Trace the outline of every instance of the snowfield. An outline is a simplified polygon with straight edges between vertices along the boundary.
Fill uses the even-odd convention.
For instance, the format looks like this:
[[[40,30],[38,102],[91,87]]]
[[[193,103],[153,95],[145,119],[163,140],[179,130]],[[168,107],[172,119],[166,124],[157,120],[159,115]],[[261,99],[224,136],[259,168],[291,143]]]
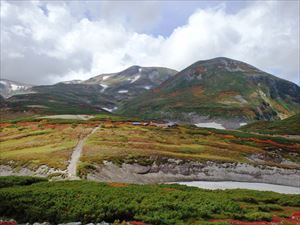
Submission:
[[[226,128],[222,126],[224,125],[214,122],[208,122],[204,123],[200,123],[194,124],[198,127],[202,127],[211,128],[220,129],[224,129]]]
[[[118,109],[118,107],[114,106],[116,107],[111,108],[103,107],[101,108],[107,111],[112,112]]]
[[[104,88],[100,91],[103,92],[104,92],[109,86],[105,84],[98,84],[102,87]]]
[[[88,115],[76,115],[66,114],[64,115],[54,115],[41,117],[39,118],[43,118],[48,119],[46,118],[53,119],[69,119],[84,120],[88,120],[94,118],[94,116]]]
[[[118,93],[128,93],[128,90],[119,90]]]
[[[130,83],[134,83],[135,82],[142,76],[138,75],[136,76],[132,79]]]
[[[103,76],[102,80],[104,81],[105,80],[109,78],[110,76],[111,75],[107,75]]]

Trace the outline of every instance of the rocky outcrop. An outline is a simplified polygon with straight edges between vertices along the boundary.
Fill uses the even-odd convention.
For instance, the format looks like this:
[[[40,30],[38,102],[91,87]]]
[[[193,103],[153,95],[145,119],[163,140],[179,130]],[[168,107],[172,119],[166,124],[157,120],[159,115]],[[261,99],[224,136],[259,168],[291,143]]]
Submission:
[[[156,161],[149,165],[141,165],[137,163],[130,164],[124,163],[121,165],[117,165],[109,161],[103,161],[103,164],[95,165],[87,171],[86,176],[87,180],[93,180],[109,182],[141,183],[139,184],[150,183],[157,183],[187,181],[229,181],[252,182],[259,182],[291,186],[300,187],[300,167],[290,168],[281,168],[273,166],[259,165],[243,163],[219,163],[211,161],[202,162],[177,159],[171,159],[167,158],[159,163]],[[8,165],[0,165],[0,176],[8,176],[12,175],[23,176],[33,176],[48,177],[52,179],[68,179],[67,171],[50,168],[44,165],[35,170],[27,168],[16,169]]]
[[[167,159],[167,162],[159,164],[155,162],[152,165],[144,166],[137,164],[128,164],[124,163],[120,166],[108,161],[104,161],[102,165],[97,165],[94,170],[89,171],[87,175],[87,179],[92,180],[116,182],[141,183],[152,183],[201,180],[210,181],[234,181],[255,182],[259,182],[284,185],[300,187],[300,169],[291,169],[260,165],[255,165],[243,163],[218,163],[210,161],[202,162]]]
[[[30,176],[47,177],[63,179],[67,177],[67,171],[48,167],[49,166],[43,165],[40,166],[36,169],[24,167],[21,167],[15,168],[9,165],[0,165],[0,176]]]

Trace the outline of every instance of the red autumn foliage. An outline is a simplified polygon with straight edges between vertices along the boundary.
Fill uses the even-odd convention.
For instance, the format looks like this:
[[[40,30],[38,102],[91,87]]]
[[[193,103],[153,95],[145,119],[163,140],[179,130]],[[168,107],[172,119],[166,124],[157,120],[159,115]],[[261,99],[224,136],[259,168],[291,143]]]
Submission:
[[[292,214],[292,217],[298,218],[300,221],[300,212],[296,212]]]
[[[0,225],[18,225],[16,222],[12,221],[0,221]]]
[[[148,224],[141,222],[137,221],[133,221],[129,223],[132,225],[148,225]]]
[[[274,146],[281,147],[291,148],[295,148],[295,146],[293,145],[287,145],[278,143],[271,140],[265,140],[253,138],[247,138],[242,140],[248,140],[253,141],[257,143],[266,144],[270,144]]]
[[[3,128],[11,126],[11,124],[9,123],[0,123],[0,127]]]
[[[232,135],[222,135],[223,138],[228,139],[236,139],[236,137]]]
[[[287,223],[296,225],[300,225],[300,212],[294,212],[290,218],[282,218],[274,215],[271,222],[265,221],[261,221],[249,222],[237,220],[228,219],[224,220],[211,220],[211,222],[227,222],[231,224],[232,225],[282,225]]]

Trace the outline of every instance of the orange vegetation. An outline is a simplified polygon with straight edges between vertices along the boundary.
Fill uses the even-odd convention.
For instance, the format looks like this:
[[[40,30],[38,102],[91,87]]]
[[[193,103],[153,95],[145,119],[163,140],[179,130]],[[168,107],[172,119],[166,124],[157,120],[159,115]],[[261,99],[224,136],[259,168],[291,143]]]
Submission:
[[[124,183],[110,182],[112,183],[107,183],[109,186],[114,187],[126,187],[129,185],[125,183]]]

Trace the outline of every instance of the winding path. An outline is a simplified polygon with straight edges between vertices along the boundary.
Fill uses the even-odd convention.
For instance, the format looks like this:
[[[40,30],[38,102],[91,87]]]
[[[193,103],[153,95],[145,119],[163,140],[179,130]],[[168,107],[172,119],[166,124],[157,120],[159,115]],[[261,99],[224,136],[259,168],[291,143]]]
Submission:
[[[101,126],[94,128],[88,135],[83,138],[80,139],[78,143],[74,149],[73,153],[72,154],[70,162],[67,169],[67,174],[69,179],[80,179],[77,175],[77,165],[81,155],[82,150],[84,143],[89,137],[91,135]]]

